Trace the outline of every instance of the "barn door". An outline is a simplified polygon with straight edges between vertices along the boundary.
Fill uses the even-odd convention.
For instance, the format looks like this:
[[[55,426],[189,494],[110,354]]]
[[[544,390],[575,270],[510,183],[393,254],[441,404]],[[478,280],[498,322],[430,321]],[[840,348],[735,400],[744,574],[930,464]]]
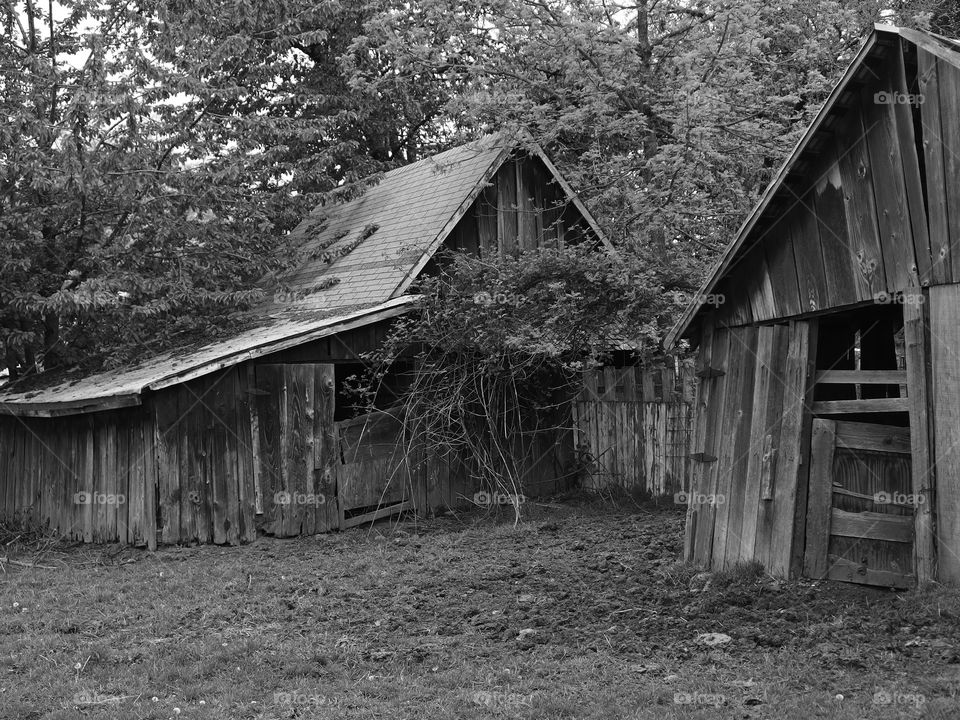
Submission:
[[[337,457],[334,422],[335,382],[333,364],[264,364],[255,367],[257,420],[259,442],[257,449],[262,509],[266,517],[265,529],[268,533],[283,537],[323,532],[339,527],[336,480]]]
[[[863,423],[813,419],[805,567],[807,576],[889,587],[911,587],[915,579],[913,566],[914,506],[911,484],[910,428]]]
[[[413,508],[403,435],[403,423],[398,411],[379,411],[337,423],[341,464],[338,468],[338,498],[340,510],[340,528],[347,528]]]

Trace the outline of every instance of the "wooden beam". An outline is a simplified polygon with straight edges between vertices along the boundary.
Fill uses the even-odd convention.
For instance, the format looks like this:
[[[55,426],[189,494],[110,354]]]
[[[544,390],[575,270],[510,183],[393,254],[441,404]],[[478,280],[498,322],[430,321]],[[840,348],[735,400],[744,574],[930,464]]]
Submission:
[[[903,543],[913,543],[913,515],[895,515],[883,513],[867,512],[850,512],[832,507],[831,518],[830,535],[837,536],[851,537],[859,539],[880,540]]]
[[[816,415],[825,415],[867,413],[904,412],[909,411],[909,401],[905,398],[875,398],[871,399],[851,400],[818,401],[813,403],[812,412]]]
[[[929,293],[925,293],[923,304],[911,303],[904,305],[905,355],[910,412],[911,472],[912,492],[917,502],[915,513],[915,570],[920,585],[933,581],[936,573],[936,562],[933,529],[933,492],[936,485],[931,445],[930,362],[927,339],[929,319],[925,313],[929,303]]]
[[[895,370],[826,370],[818,373],[815,382],[819,384],[883,384],[898,385],[907,384],[907,371]]]
[[[848,422],[836,422],[837,447],[855,450],[863,450],[907,454],[911,454],[911,432],[909,428],[893,428],[886,426],[868,423]]]
[[[827,572],[827,554],[830,530],[833,464],[835,444],[834,422],[827,420],[813,419],[812,431],[806,529],[806,545],[804,561],[804,573],[809,577],[816,579],[825,577]]]
[[[865,565],[861,565],[842,557],[831,555],[829,559],[830,567],[827,575],[828,579],[883,587],[900,588],[908,588],[913,586],[913,576],[893,571],[871,569]]]
[[[341,524],[341,530],[368,522],[373,522],[379,519],[402,512],[413,509],[415,505],[410,501],[404,501],[404,502],[375,510],[364,514],[344,519]]]

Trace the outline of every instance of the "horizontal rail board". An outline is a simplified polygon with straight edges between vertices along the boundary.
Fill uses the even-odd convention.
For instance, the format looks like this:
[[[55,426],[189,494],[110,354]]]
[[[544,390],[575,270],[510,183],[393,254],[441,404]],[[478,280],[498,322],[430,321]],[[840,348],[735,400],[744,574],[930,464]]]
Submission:
[[[851,537],[859,539],[883,540],[892,542],[909,543],[913,542],[913,517],[869,512],[855,513],[833,508],[831,515],[831,523],[830,534],[836,536]]]
[[[911,453],[910,429],[906,427],[902,428],[866,423],[838,421],[836,425],[836,443],[838,448],[907,454]]]
[[[909,408],[909,401],[905,398],[872,398],[874,399],[817,401],[812,404],[813,415],[822,415],[893,412],[907,412]]]
[[[903,385],[907,384],[907,375],[905,370],[826,370],[818,373],[815,382],[819,384],[866,384]]]
[[[916,578],[911,574],[900,573],[893,571],[872,569],[836,555],[830,555],[827,577],[833,580],[858,583],[884,587],[901,588],[913,587]]]

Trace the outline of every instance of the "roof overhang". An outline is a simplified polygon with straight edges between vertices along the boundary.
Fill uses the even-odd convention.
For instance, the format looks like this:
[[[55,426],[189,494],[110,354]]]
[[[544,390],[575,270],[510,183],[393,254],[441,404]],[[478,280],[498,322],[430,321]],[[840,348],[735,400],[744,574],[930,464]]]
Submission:
[[[247,361],[404,314],[413,308],[421,298],[416,295],[407,295],[364,309],[322,319],[300,331],[278,339],[252,344],[240,350],[225,353],[195,364],[188,363],[174,371],[158,372],[155,377],[146,379],[134,389],[114,394],[95,393],[66,401],[32,401],[28,398],[12,401],[0,401],[0,414],[34,417],[52,417],[80,414],[141,405],[144,392],[156,391],[228,368]]]

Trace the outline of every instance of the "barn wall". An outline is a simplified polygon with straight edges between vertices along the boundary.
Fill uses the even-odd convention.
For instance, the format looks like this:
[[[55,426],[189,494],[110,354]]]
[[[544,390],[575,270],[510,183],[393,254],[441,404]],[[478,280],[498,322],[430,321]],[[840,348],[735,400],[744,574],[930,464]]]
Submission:
[[[808,436],[804,411],[815,357],[815,325],[807,320],[785,324],[736,328],[706,328],[697,364],[700,381],[695,406],[691,447],[695,464],[691,475],[685,545],[685,558],[701,566],[719,570],[743,561],[758,560],[774,575],[787,576],[799,561],[796,520],[805,501],[804,454]]]
[[[447,247],[486,257],[502,256],[547,247],[555,248],[569,242],[577,242],[588,236],[587,224],[539,158],[526,156],[509,160],[504,163],[447,240]]]
[[[899,43],[888,50],[884,59],[867,73],[867,80],[848,94],[811,142],[812,151],[801,172],[804,180],[785,187],[751,235],[740,258],[714,292],[723,297],[715,323],[736,326],[858,304],[922,286],[952,281],[954,263],[960,271],[960,253],[951,253],[948,240],[960,234],[960,186],[952,180],[960,169],[955,150],[960,144],[960,71],[927,55],[925,51],[904,55]],[[922,90],[924,102],[911,105],[901,99]],[[876,97],[901,98],[899,102],[877,102]],[[923,88],[918,84],[918,62]],[[944,124],[940,116],[953,118]]]
[[[104,543],[115,542],[156,547],[154,495],[145,491],[154,481],[152,421],[141,407],[90,414],[48,418],[0,417],[0,515],[4,523],[49,531],[69,540]]]
[[[248,367],[245,363],[160,391],[148,399],[148,408],[156,419],[156,445],[161,539],[163,543],[202,543],[235,544],[255,540],[254,512],[256,497],[253,462]]]

